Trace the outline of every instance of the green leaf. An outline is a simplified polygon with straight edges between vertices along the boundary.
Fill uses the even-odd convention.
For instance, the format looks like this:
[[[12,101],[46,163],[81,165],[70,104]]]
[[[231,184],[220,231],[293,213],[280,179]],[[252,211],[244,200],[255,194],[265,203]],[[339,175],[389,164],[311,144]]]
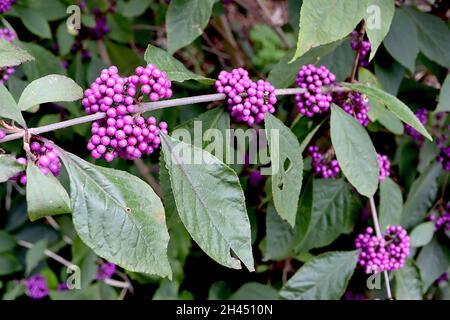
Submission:
[[[31,81],[50,74],[58,74],[65,75],[66,71],[63,67],[59,59],[49,51],[38,45],[34,43],[20,43],[24,48],[34,56],[35,60],[32,62],[24,65],[24,71],[29,81]]]
[[[243,192],[236,174],[233,170],[211,154],[203,150],[165,135],[161,133],[162,147],[167,168],[170,175],[171,185],[180,217],[192,237],[207,254],[219,263],[225,266],[237,269],[241,268],[240,261],[231,256],[231,249],[250,271],[254,270],[251,242],[250,222],[246,212]],[[200,160],[200,164],[188,164],[186,160]],[[194,159],[183,159],[191,155]]]
[[[67,26],[66,22],[62,22],[57,29],[56,36],[57,44],[58,42],[59,53],[63,56],[69,53],[72,47],[75,40],[75,37],[68,32]]]
[[[428,291],[428,288],[432,285],[435,280],[445,272],[447,272],[450,265],[450,250],[443,244],[439,243],[435,236],[429,244],[422,248],[417,258],[417,264],[420,270],[421,277],[423,281],[423,292]]]
[[[427,13],[421,12],[412,8],[405,8],[405,12],[410,16],[417,26],[419,42],[419,49],[429,59],[445,67],[450,68],[450,55],[447,53],[450,52],[450,34],[448,25],[438,17]]]
[[[410,234],[410,245],[413,247],[421,247],[426,245],[431,241],[434,234],[434,222],[430,221],[429,222],[425,222],[420,224],[413,229]]]
[[[166,15],[166,24],[168,43],[168,50],[170,54],[172,54],[179,49],[184,47],[193,42],[196,38],[202,34],[209,21],[215,0],[172,0]]]
[[[14,237],[5,231],[1,230],[0,231],[0,253],[3,253],[12,250],[16,245],[16,241]]]
[[[331,136],[332,144],[336,154],[337,159],[344,175],[357,190],[361,194],[368,197],[372,197],[376,191],[378,184],[378,164],[376,156],[376,152],[371,140],[367,132],[355,119],[333,103],[331,113]]]
[[[3,84],[0,84],[0,117],[13,120],[18,122],[21,126],[25,128],[27,127],[24,119],[18,107],[16,102],[10,93]]]
[[[287,222],[282,219],[277,212],[272,204],[269,204],[267,209],[266,222],[266,237],[264,257],[265,260],[281,260],[287,257],[291,254],[293,243],[294,235],[294,231]]]
[[[47,246],[47,241],[45,238],[35,243],[27,252],[25,257],[26,269],[26,275],[30,275],[31,272],[39,263],[45,256],[44,251],[46,250]]]
[[[450,112],[450,73],[445,79],[445,80],[440,91],[439,98],[438,106],[434,112],[436,113],[441,112]]]
[[[422,145],[419,152],[419,162],[417,166],[417,170],[421,173],[423,173],[438,156],[439,152],[439,147],[436,143],[426,140],[425,140]]]
[[[331,252],[320,255],[314,258],[301,267],[292,277],[281,290],[280,294],[282,298],[290,300],[339,300],[344,293],[350,279],[353,274],[357,261],[358,251],[350,251],[346,252]]]
[[[311,141],[314,136],[320,128],[324,122],[323,120],[322,122],[313,128],[306,136],[301,143],[300,146],[301,153],[303,153],[306,148]]]
[[[82,241],[101,257],[126,269],[132,271],[171,277],[171,271],[167,255],[167,249],[169,238],[165,222],[164,208],[159,198],[149,186],[138,178],[126,172],[95,166],[59,148],[57,149],[70,177],[71,201],[73,223]]]
[[[385,59],[387,60],[382,64],[375,62],[374,71],[379,80],[382,84],[384,90],[388,93],[394,96],[398,94],[401,84],[405,76],[406,70],[401,64],[394,60]]]
[[[422,284],[420,276],[420,272],[418,268],[412,260],[408,259],[406,262],[404,267],[395,272],[395,298],[398,300],[422,300]]]
[[[37,166],[32,163],[29,163],[27,169],[27,186],[26,191],[28,214],[31,221],[34,221],[43,217],[71,212],[69,196],[64,188],[59,182],[57,178],[50,173],[47,176],[43,174]]]
[[[341,40],[325,45],[319,47],[313,48],[306,53],[301,57],[293,62],[290,62],[291,58],[293,55],[294,51],[290,50],[280,62],[276,64],[269,74],[268,81],[278,88],[285,88],[289,87],[294,84],[299,70],[303,65],[318,63],[323,58],[333,53],[335,49],[343,45],[344,41]]]
[[[128,47],[122,44],[118,44],[109,40],[105,39],[104,41],[109,55],[113,64],[116,65],[122,74],[129,74],[133,73],[137,65],[141,65],[143,61],[141,57],[137,55],[137,53]],[[126,59],[123,58],[126,57]]]
[[[366,32],[371,44],[370,60],[372,60],[375,55],[377,51],[379,46],[389,31],[394,14],[395,9],[395,5],[394,1],[390,0],[366,0],[366,4],[367,8],[364,18],[366,22]]]
[[[146,1],[138,0],[130,0],[126,2],[119,2],[117,6],[117,12],[120,12],[123,16],[128,17],[136,17],[142,15],[150,5],[150,2]]]
[[[320,60],[320,64],[326,66],[336,77],[336,81],[344,81],[352,71],[354,56],[354,52],[350,44],[350,38],[345,39],[340,41],[341,44],[332,52],[328,54],[323,56]],[[304,55],[301,59],[299,60],[303,59]]]
[[[16,256],[10,253],[1,253],[0,256],[0,276],[3,276],[11,274],[20,271],[22,268],[19,261]]]
[[[303,165],[303,161],[302,154],[298,140],[291,130],[275,117],[267,112],[264,119],[265,125],[265,130],[269,145],[272,171],[272,191],[275,207],[280,216],[289,223],[293,228],[295,221],[297,210],[297,205],[302,183]]]
[[[384,40],[384,45],[389,54],[405,67],[413,73],[415,69],[415,62],[419,52],[418,33],[415,23],[407,13],[402,9],[396,9],[391,28],[388,34]]]
[[[438,178],[443,170],[439,163],[434,163],[414,182],[408,194],[408,196],[403,208],[402,217],[402,225],[407,228],[411,227],[422,221],[433,204],[438,192]]]
[[[27,110],[36,105],[51,102],[74,101],[81,99],[83,96],[83,91],[81,87],[71,79],[60,75],[49,75],[36,80],[35,80],[28,85],[23,92],[19,100],[18,105],[21,110]]]
[[[402,213],[403,203],[402,193],[400,187],[390,178],[388,177],[380,183],[380,205],[379,212],[380,226],[381,230],[385,230],[387,226],[392,225],[396,225],[400,224],[401,220]]]
[[[382,103],[395,115],[401,120],[406,123],[410,125],[423,135],[428,139],[432,141],[432,139],[430,135],[422,124],[417,118],[414,114],[402,101],[378,88],[370,87],[360,84],[353,83],[355,84],[343,83],[344,86],[372,97]]]
[[[47,21],[43,15],[35,10],[26,9],[22,7],[18,6],[15,9],[19,15],[23,23],[28,30],[32,33],[40,37],[50,39],[52,38],[50,27]]]
[[[255,282],[248,282],[241,286],[230,298],[230,300],[278,300],[279,298],[278,292],[273,288],[267,285]]]
[[[0,68],[11,66],[17,66],[28,61],[34,60],[34,57],[26,51],[15,45],[8,42],[3,39],[0,39]]]
[[[343,38],[352,32],[355,27],[361,20],[365,12],[366,6],[365,1],[343,0],[304,0],[300,15],[299,33],[296,51],[291,61],[292,62],[303,55],[309,50],[320,45],[327,44]]]
[[[153,64],[166,73],[171,81],[179,82],[183,82],[187,80],[193,80],[201,82],[201,83],[210,84],[214,83],[215,80],[196,74],[187,69],[182,63],[173,57],[166,51],[150,44],[149,44],[146,51],[144,56],[145,60],[148,64]]]
[[[307,224],[306,230],[302,232],[301,241],[297,241],[295,245],[295,252],[306,252],[314,248],[318,248],[323,247],[333,242],[339,235],[350,233],[353,229],[356,219],[361,208],[360,204],[354,196],[348,184],[342,179],[335,180],[327,179],[314,179],[313,184],[312,209],[310,218]],[[308,214],[304,212],[300,214]]]
[[[17,162],[15,157],[14,157],[10,155],[0,155],[0,183],[2,183],[8,180],[19,172],[24,170],[26,168],[25,167]]]

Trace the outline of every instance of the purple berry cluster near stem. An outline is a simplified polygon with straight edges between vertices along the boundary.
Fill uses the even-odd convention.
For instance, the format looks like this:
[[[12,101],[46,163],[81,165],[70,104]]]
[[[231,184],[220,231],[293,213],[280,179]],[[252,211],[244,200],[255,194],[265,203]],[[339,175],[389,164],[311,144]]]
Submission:
[[[307,90],[304,92],[296,95],[296,102],[299,113],[308,117],[323,113],[329,110],[332,100],[332,94],[329,92],[324,92],[323,86],[332,86],[336,79],[335,75],[328,70],[325,66],[316,67],[312,64],[310,64],[301,68],[297,75],[296,83],[298,87]]]
[[[330,178],[335,179],[339,175],[340,171],[340,167],[337,159],[331,158],[333,154],[332,149],[324,154],[319,152],[319,146],[308,146],[308,154],[311,156],[312,160],[311,164],[314,171],[315,175],[325,179],[329,179]]]
[[[16,0],[0,0],[0,14],[4,13],[10,10],[12,6],[12,5],[16,3]]]
[[[275,93],[275,87],[268,82],[263,80],[259,80],[255,82],[251,80],[247,71],[242,68],[237,68],[230,72],[226,71],[221,71],[215,84],[217,92],[226,94],[227,98],[227,103],[231,118],[238,123],[243,122],[250,126],[260,123],[264,120],[264,116],[267,112],[274,113],[277,100]]]
[[[132,160],[140,158],[144,155],[151,155],[160,145],[159,132],[167,133],[167,122],[158,123],[154,117],[145,118],[141,116],[134,116],[136,96],[147,95],[151,101],[157,101],[162,98],[169,98],[172,94],[171,83],[166,74],[151,64],[145,67],[137,67],[135,75],[125,78],[119,76],[117,67],[112,66],[107,69],[102,70],[100,75],[85,93],[85,98],[81,101],[87,114],[94,114],[98,112],[106,112],[106,118],[93,122],[91,128],[92,135],[87,146],[93,158],[98,159],[103,158],[110,163],[117,157]]]
[[[442,204],[440,205],[437,210],[437,214],[435,215],[431,215],[428,217],[430,221],[433,221],[435,225],[434,230],[435,232],[441,229],[442,229],[447,232],[450,231],[450,202],[446,202],[448,203]]]
[[[15,73],[15,68],[6,66],[7,67],[0,68],[0,84],[2,84],[8,81],[10,76]],[[0,39],[2,39],[10,43],[12,43],[16,38],[16,34],[11,30],[7,28],[0,28]],[[0,3],[0,13],[1,11],[1,1]]]
[[[42,173],[47,176],[50,173],[57,177],[60,173],[62,165],[60,161],[58,153],[54,149],[49,143],[42,144],[34,140],[30,145],[30,149],[31,153],[34,158],[34,162],[39,168]],[[27,180],[26,171],[21,171],[9,180],[17,181],[23,185],[27,185]],[[27,164],[27,159],[23,157],[20,157],[15,160],[20,164],[26,166]]]
[[[440,150],[438,157],[438,161],[440,162],[442,166],[445,171],[450,171],[450,146],[446,146],[448,147],[441,147]]]
[[[108,262],[104,262],[106,263],[102,263],[97,269],[96,276],[96,280],[102,280],[109,279],[115,274],[116,270],[116,265],[112,263]]]
[[[379,180],[380,182],[384,180],[388,177],[390,176],[390,161],[386,155],[382,155],[377,153],[377,158],[379,169]]]
[[[405,134],[409,135],[414,140],[418,142],[422,142],[425,140],[424,139],[423,135],[416,131],[414,128],[407,124],[405,124],[404,129],[405,130]],[[424,126],[427,124],[428,120],[428,113],[427,109],[423,108],[419,108],[415,113],[416,116],[419,120]]]
[[[359,52],[359,60],[358,62],[360,67],[366,67],[370,64],[368,60],[371,49],[371,43],[368,41],[363,39],[357,31],[353,31],[351,34],[352,39],[351,42],[351,47],[354,51]]]
[[[369,109],[368,98],[364,95],[358,92],[354,91],[348,92],[335,92],[333,95],[333,102],[340,107],[349,114],[353,116],[362,126],[367,127],[369,123],[368,113]]]
[[[39,275],[35,275],[23,281],[25,285],[26,291],[26,295],[35,300],[44,298],[48,295],[49,291],[47,285],[46,279],[43,276]]]
[[[388,226],[383,237],[379,238],[374,234],[374,230],[370,227],[367,228],[365,233],[359,234],[355,241],[355,246],[359,251],[358,264],[365,269],[365,273],[376,273],[401,269],[404,265],[410,251],[410,239],[405,229],[398,225],[396,226]]]

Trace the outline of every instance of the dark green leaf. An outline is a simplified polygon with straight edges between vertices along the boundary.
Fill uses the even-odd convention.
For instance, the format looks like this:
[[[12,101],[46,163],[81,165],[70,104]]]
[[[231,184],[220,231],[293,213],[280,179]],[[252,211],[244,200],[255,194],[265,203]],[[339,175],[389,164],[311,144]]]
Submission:
[[[344,293],[350,279],[353,274],[357,261],[357,251],[350,251],[346,252],[331,252],[320,255],[314,258],[308,262],[297,271],[281,290],[280,294],[282,298],[290,300],[339,300]]]
[[[395,284],[396,282],[395,291],[395,298],[398,300],[422,300],[422,284],[420,276],[420,272],[418,268],[413,261],[408,259],[406,262],[404,267],[399,270],[395,272]]]
[[[166,73],[171,81],[179,82],[183,82],[187,80],[195,80],[203,83],[210,84],[214,82],[215,80],[198,75],[194,73],[189,70],[179,61],[173,57],[167,52],[159,48],[149,44],[145,53],[145,59],[148,64],[153,64]]]
[[[429,222],[425,222],[420,224],[413,229],[410,234],[410,245],[413,247],[421,247],[427,245],[431,240],[434,234],[434,222],[430,221]]]
[[[297,210],[297,205],[302,183],[303,165],[303,161],[302,154],[298,140],[291,130],[284,125],[281,121],[269,113],[266,113],[264,122],[269,145],[272,173],[272,194],[275,207],[279,215],[293,227],[295,225],[295,221]]]
[[[1,230],[0,231],[0,253],[6,252],[11,250],[16,246],[16,242],[15,238],[5,231]]]
[[[167,249],[169,237],[166,227],[164,209],[159,198],[148,185],[136,177],[125,172],[96,166],[58,148],[59,153],[70,176],[71,197],[74,225],[81,239],[100,256],[130,271],[140,272],[171,277],[171,271],[167,255]]]
[[[43,174],[37,166],[30,162],[27,168],[27,202],[28,214],[31,222],[46,216],[61,214],[71,212],[69,196],[64,188],[54,176],[50,172],[47,176]]]
[[[408,196],[403,208],[402,217],[402,225],[409,228],[415,225],[423,220],[427,214],[428,211],[431,207],[437,195],[438,189],[438,182],[437,180],[442,171],[440,163],[435,163],[428,168],[413,184],[408,194]]]
[[[34,57],[25,50],[21,49],[21,48],[2,39],[0,39],[0,68],[11,66],[16,66],[26,62],[34,60]]]
[[[19,261],[16,256],[10,253],[1,253],[0,256],[0,276],[3,276],[11,274],[21,270],[22,268]]]
[[[146,1],[138,0],[130,0],[126,2],[119,2],[118,4],[117,11],[121,13],[123,16],[128,17],[134,17],[142,15],[150,5],[150,2]]]
[[[331,114],[331,138],[338,162],[344,174],[351,184],[357,189],[359,193],[368,197],[372,197],[376,191],[378,184],[378,164],[376,156],[376,152],[371,140],[367,132],[355,119],[333,103]]]
[[[7,181],[7,180],[15,175],[19,172],[25,170],[25,167],[17,162],[15,157],[14,157],[10,155],[0,155],[0,183]]]
[[[435,111],[435,113],[442,112],[450,112],[450,73],[446,78],[442,86],[439,96],[439,102],[437,107]]]
[[[211,154],[201,149],[162,134],[161,137],[166,165],[170,175],[171,185],[180,217],[192,237],[207,254],[221,264],[228,267],[239,269],[241,265],[239,261],[231,256],[231,249],[250,271],[254,271],[251,244],[250,224],[246,211],[243,192],[240,185],[239,180],[234,171]],[[191,160],[197,160],[197,164]]]
[[[396,225],[400,224],[401,220],[402,213],[403,203],[402,193],[400,187],[390,178],[388,177],[380,183],[380,203],[379,214],[380,224],[381,230],[385,230],[387,226],[392,225]]]
[[[40,37],[44,38],[51,39],[52,36],[49,24],[45,18],[40,12],[33,10],[22,8],[24,7],[17,6],[15,9],[19,15],[23,23],[28,30],[32,33]]]
[[[365,0],[367,6],[364,18],[366,22],[366,32],[371,44],[370,60],[374,57],[377,51],[379,46],[389,31],[394,14],[395,9],[395,5],[394,1],[390,0]]]
[[[288,223],[281,218],[272,205],[269,205],[267,209],[266,222],[266,236],[265,251],[264,256],[265,260],[280,260],[285,258],[290,255],[292,249],[294,236],[294,232]]]
[[[433,282],[440,276],[444,273],[447,272],[450,265],[450,251],[446,246],[442,244],[434,237],[430,243],[426,246],[422,248],[417,259],[417,264],[420,270],[421,277],[423,281],[423,292],[426,292]]]
[[[28,63],[24,65],[24,71],[29,81],[31,81],[50,74],[58,74],[65,75],[66,71],[63,67],[59,59],[49,51],[38,45],[34,43],[22,43],[21,45],[29,52],[30,52],[35,59],[33,62]]]
[[[46,239],[42,239],[34,244],[27,252],[25,259],[26,267],[26,275],[30,275],[30,273],[38,264],[45,256],[44,251],[46,250],[47,246],[47,241]]]
[[[58,42],[59,53],[63,56],[69,53],[75,40],[75,37],[68,32],[67,26],[66,22],[62,22],[57,29],[56,36],[57,44]]]
[[[243,285],[231,296],[230,300],[262,300],[260,301],[267,300],[278,300],[279,298],[278,292],[270,286],[255,282],[248,282]]]

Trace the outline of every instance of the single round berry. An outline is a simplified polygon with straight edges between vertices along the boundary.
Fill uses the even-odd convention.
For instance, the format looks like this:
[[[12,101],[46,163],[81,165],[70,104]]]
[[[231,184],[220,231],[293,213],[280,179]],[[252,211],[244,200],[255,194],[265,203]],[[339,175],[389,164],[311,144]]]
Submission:
[[[317,68],[311,64],[301,68],[297,75],[296,83],[298,87],[304,89],[305,91],[296,95],[297,108],[300,114],[310,117],[315,116],[313,115],[323,113],[329,110],[332,99],[332,96],[330,92],[325,92],[323,89],[324,86],[332,86],[336,79],[335,75],[328,70],[324,65]]]

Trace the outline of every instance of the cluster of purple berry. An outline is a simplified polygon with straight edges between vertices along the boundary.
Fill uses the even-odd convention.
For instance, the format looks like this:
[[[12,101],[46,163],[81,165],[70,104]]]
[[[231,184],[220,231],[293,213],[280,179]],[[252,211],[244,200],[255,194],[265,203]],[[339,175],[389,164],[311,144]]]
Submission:
[[[412,127],[409,125],[405,124],[404,128],[407,135],[411,136],[412,139],[421,143],[424,139],[423,135],[418,132]],[[419,108],[415,113],[416,116],[423,125],[427,125],[428,119],[427,113],[428,113],[427,109],[423,108]]]
[[[333,153],[331,148],[327,153],[323,154],[319,152],[319,146],[308,146],[308,154],[311,156],[312,160],[311,164],[314,171],[316,175],[325,179],[331,178],[335,178],[339,175],[340,171],[340,167],[338,161],[335,159],[330,159]]]
[[[41,172],[45,175],[52,173],[55,177],[59,176],[61,168],[61,164],[58,153],[54,149],[50,144],[46,143],[42,145],[40,142],[35,141],[31,143],[30,148],[32,154],[35,159],[35,163],[39,168]],[[22,171],[17,174],[11,178],[11,180],[20,182],[22,185],[26,185],[27,181],[26,171]],[[25,166],[27,163],[27,158],[20,157],[16,159],[18,163]]]
[[[440,151],[438,156],[438,160],[442,165],[443,169],[446,171],[450,171],[450,146],[444,147],[443,145],[441,148],[440,146]]]
[[[434,231],[437,231],[442,228],[446,231],[450,231],[450,202],[447,202],[447,203],[440,205],[437,210],[438,211],[438,215],[431,215],[429,216],[429,220],[435,222]]]
[[[328,70],[324,65],[317,68],[312,64],[310,64],[301,68],[297,75],[296,85],[300,88],[306,89],[305,91],[296,95],[296,102],[299,113],[308,117],[312,117],[316,114],[320,114],[329,110],[332,99],[332,94],[329,92],[324,92],[323,87],[333,85],[336,79],[335,75]]]
[[[353,116],[359,123],[365,127],[369,124],[369,120],[368,116],[369,108],[368,100],[366,96],[358,92],[354,91],[348,92],[335,92],[333,95],[333,101],[345,111],[349,114]]]
[[[387,156],[386,155],[382,155],[377,153],[377,158],[379,169],[379,180],[380,182],[386,179],[390,174],[390,162]]]
[[[102,280],[109,279],[113,276],[116,271],[116,265],[112,263],[108,262],[104,262],[106,263],[103,263],[97,268],[96,277],[97,280]]]
[[[405,229],[398,225],[399,226],[389,226],[386,231],[384,237],[380,238],[374,235],[374,230],[370,227],[367,228],[365,233],[358,235],[355,241],[356,248],[360,250],[358,261],[359,265],[365,268],[365,273],[374,273],[397,270],[403,267],[410,250],[410,239]]]
[[[15,72],[15,68],[13,67],[3,67],[5,68],[0,68],[0,84],[2,84],[6,82],[9,78]],[[3,39],[8,42],[12,43],[16,38],[16,34],[11,30],[7,28],[0,28],[0,39]],[[1,1],[0,3],[0,13],[1,11]]]
[[[81,101],[87,114],[106,112],[106,118],[93,122],[91,129],[92,135],[88,143],[87,147],[91,152],[92,157],[96,159],[104,158],[108,162],[112,161],[118,156],[130,160],[141,158],[143,154],[151,155],[160,145],[159,131],[167,133],[167,122],[157,123],[154,117],[145,118],[141,116],[132,117],[135,110],[135,97],[139,92],[144,95],[148,95],[151,101],[156,101],[162,98],[169,98],[172,94],[171,83],[166,74],[153,65],[145,67],[137,67],[135,75],[125,78],[119,76],[117,67],[112,66],[107,69],[102,70],[100,75],[85,93],[85,98]]]
[[[274,113],[277,100],[274,86],[268,82],[263,80],[259,80],[255,82],[250,79],[247,71],[242,68],[232,69],[232,72],[221,71],[215,84],[217,92],[226,94],[228,107],[231,118],[238,122],[242,122],[247,123],[250,127],[263,121],[265,113]]]
[[[26,295],[35,300],[44,298],[48,295],[49,291],[46,280],[43,276],[39,275],[35,275],[23,281],[25,285],[26,291]]]
[[[352,49],[355,51],[359,52],[359,65],[363,67],[367,67],[369,63],[368,60],[369,54],[371,50],[371,43],[368,41],[361,38],[359,33],[357,31],[353,31],[351,34],[352,39],[351,44]]]
[[[95,27],[91,28],[88,29],[90,37],[95,40],[97,40],[102,39],[105,35],[111,31],[107,24],[107,20],[106,13],[109,11],[114,12],[115,8],[114,7],[110,7],[106,12],[101,11],[99,8],[95,8],[91,11],[94,15],[95,19]]]
[[[12,6],[16,1],[17,0],[0,0],[0,14],[6,12],[10,10]]]

